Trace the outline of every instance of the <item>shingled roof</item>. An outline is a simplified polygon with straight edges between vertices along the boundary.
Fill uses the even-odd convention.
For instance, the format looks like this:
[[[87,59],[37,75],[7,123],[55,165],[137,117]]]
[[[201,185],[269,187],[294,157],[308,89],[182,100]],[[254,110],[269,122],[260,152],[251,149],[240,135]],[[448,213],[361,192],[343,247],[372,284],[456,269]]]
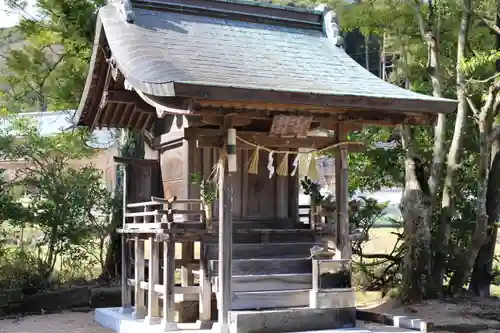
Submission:
[[[324,13],[293,8],[278,8],[274,6],[212,0],[151,0],[131,2],[131,10],[110,3],[99,10],[96,43],[104,35],[118,67],[129,84],[144,96],[172,97],[177,96],[221,100],[244,100],[309,104],[363,110],[378,110],[426,113],[453,112],[456,108],[455,101],[415,93],[383,81],[366,70],[347,55],[341,47],[336,46],[324,22]],[[85,100],[91,85],[88,78],[86,90],[77,116],[80,123],[84,123],[84,115],[89,107]]]

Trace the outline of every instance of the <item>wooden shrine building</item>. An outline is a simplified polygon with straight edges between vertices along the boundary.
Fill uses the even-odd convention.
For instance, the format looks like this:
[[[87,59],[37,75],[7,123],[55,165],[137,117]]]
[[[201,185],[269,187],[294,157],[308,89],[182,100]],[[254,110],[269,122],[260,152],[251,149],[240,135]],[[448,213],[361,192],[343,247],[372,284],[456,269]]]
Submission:
[[[121,315],[132,315],[140,322],[151,325],[163,325],[164,330],[176,330],[175,307],[180,298],[199,301],[199,319],[204,323],[214,320],[210,295],[217,294],[218,322],[221,331],[267,333],[344,327],[355,324],[353,293],[350,284],[319,287],[315,277],[322,265],[348,266],[350,255],[347,185],[347,152],[356,144],[347,142],[347,133],[367,124],[390,126],[401,124],[432,124],[438,113],[451,113],[457,108],[454,101],[414,93],[385,82],[364,69],[344,52],[334,13],[323,7],[315,10],[282,7],[254,2],[209,0],[114,0],[99,10],[92,57],[83,96],[75,117],[78,124],[92,129],[102,127],[135,130],[144,134],[147,152],[144,159],[115,158],[117,162],[125,165],[123,238]],[[306,149],[310,156],[327,150],[336,155],[336,211],[332,213],[333,229],[299,223],[298,149]],[[211,209],[200,200],[200,187],[189,180],[197,172],[206,181],[215,175],[219,193]],[[325,262],[310,258],[315,244],[331,255]],[[318,129],[331,131],[332,136],[310,136],[309,131]],[[182,259],[175,259],[175,242],[182,244]],[[181,285],[175,282],[175,267],[181,268]],[[194,257],[194,242],[200,243],[200,257]],[[335,249],[330,252],[324,241],[334,242]],[[98,311],[96,318],[107,314]],[[213,228],[207,224],[213,218]]]

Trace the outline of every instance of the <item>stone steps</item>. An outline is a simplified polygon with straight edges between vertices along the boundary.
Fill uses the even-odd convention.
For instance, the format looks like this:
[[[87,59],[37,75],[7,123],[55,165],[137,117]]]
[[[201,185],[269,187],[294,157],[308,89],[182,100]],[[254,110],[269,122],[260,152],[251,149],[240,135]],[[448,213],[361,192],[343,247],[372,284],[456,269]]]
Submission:
[[[258,275],[283,274],[312,273],[312,264],[311,259],[299,258],[268,258],[264,259],[240,259],[232,260],[232,275]],[[211,276],[214,277],[218,275],[219,260],[210,260],[209,264]]]
[[[233,260],[238,259],[254,259],[261,258],[259,259],[276,258],[308,258],[310,255],[310,249],[318,243],[308,242],[300,243],[293,242],[289,243],[233,243],[232,256]],[[206,245],[206,258],[209,260],[218,260],[218,243],[211,243]]]
[[[268,291],[257,291],[249,292],[251,291],[233,292],[231,308],[234,310],[255,309],[271,309],[297,307],[305,307],[309,305],[309,290],[305,289],[306,290],[290,290]]]
[[[231,323],[231,332],[246,333],[251,333],[255,332],[264,333],[278,333],[299,332],[321,330],[329,330],[345,328],[354,328],[356,324],[356,308],[324,309],[314,309],[306,307],[298,307],[296,308],[263,310],[229,311],[229,319]]]
[[[295,290],[310,289],[312,286],[312,273],[307,273],[297,274],[279,274],[257,275],[237,275],[232,277],[232,292],[249,291],[264,291],[287,290]],[[212,280],[214,292],[218,292],[219,281],[219,277],[214,277]]]

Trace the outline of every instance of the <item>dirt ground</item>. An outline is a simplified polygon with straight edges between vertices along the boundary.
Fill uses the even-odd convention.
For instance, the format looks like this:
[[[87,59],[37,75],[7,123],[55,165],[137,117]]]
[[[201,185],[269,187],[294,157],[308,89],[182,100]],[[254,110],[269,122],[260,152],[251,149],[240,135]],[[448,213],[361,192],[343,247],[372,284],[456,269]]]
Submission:
[[[500,333],[500,298],[479,299],[473,298],[464,298],[448,301],[430,301],[415,305],[403,306],[393,300],[389,300],[364,308],[374,312],[387,313],[422,319],[434,324],[437,328],[435,332],[444,333]],[[100,327],[93,319],[93,312],[64,312],[57,314],[38,315],[15,318],[8,318],[0,320],[0,333],[109,333],[113,331]]]
[[[372,311],[382,313],[389,313],[393,315],[403,315],[412,318],[422,319],[434,324],[439,332],[468,333],[500,333],[500,298],[493,297],[485,299],[471,298],[465,298],[443,301],[434,300],[421,303],[422,304],[403,306],[393,300],[384,301],[378,305],[364,308]]]
[[[113,331],[103,328],[93,321],[93,312],[89,312],[85,313],[81,312],[64,312],[64,313],[40,315],[21,317],[14,319],[10,318],[0,320],[0,333],[112,333]]]

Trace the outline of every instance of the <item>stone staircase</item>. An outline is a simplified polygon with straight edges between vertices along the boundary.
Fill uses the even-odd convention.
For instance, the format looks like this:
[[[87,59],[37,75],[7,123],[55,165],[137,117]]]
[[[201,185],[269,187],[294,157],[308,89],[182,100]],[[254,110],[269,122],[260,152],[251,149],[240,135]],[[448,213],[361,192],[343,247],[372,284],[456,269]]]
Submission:
[[[233,294],[232,305],[232,310],[247,310],[296,307],[303,307],[309,305],[309,290],[312,286],[312,268],[310,256],[310,250],[316,243],[314,234],[304,229],[283,229],[283,223],[274,221],[255,223],[243,222],[244,226],[240,226],[241,222],[236,222],[233,229],[258,229],[261,238],[267,238],[268,242],[259,242],[254,235],[247,235],[246,239],[240,239],[236,234],[233,238],[233,245],[232,268],[233,272],[232,289]],[[208,262],[208,268],[211,279],[213,292],[218,293],[219,280],[218,273],[218,243],[208,243],[205,249],[205,257]]]
[[[308,257],[310,253],[309,249],[316,244],[312,242],[304,242],[300,243],[289,242],[285,243],[237,243],[233,245],[233,272],[232,289],[233,293],[232,308],[236,310],[276,308],[295,306],[307,306],[309,301],[308,291],[312,285],[311,261]],[[213,292],[218,293],[219,289],[219,277],[217,276],[218,260],[212,259],[209,266],[212,277]],[[213,246],[213,251],[217,254],[217,247]],[[209,258],[215,258],[210,252]]]
[[[309,302],[309,290],[312,285],[312,268],[309,250],[315,243],[300,243],[290,242],[288,243],[255,243],[251,244],[239,243],[233,244],[234,253],[232,262],[233,272],[232,288],[233,292],[232,309],[239,310],[281,308],[307,306]],[[212,279],[213,292],[218,292],[219,279],[217,275],[219,262],[213,256],[209,256],[209,268]],[[217,252],[217,245],[213,251]]]
[[[235,234],[233,238],[232,283],[232,310],[230,316],[234,332],[243,333],[259,332],[264,333],[292,332],[304,329],[310,330],[331,329],[351,327],[355,324],[355,313],[353,291],[349,289],[338,289],[339,303],[333,308],[310,308],[310,291],[312,287],[312,263],[310,249],[315,245],[322,246],[314,232],[304,229],[286,229],[270,228],[260,230],[259,238],[252,235],[245,237]],[[207,243],[204,250],[213,291],[217,295],[219,290],[218,263],[218,243]],[[255,229],[252,234],[259,233]]]

